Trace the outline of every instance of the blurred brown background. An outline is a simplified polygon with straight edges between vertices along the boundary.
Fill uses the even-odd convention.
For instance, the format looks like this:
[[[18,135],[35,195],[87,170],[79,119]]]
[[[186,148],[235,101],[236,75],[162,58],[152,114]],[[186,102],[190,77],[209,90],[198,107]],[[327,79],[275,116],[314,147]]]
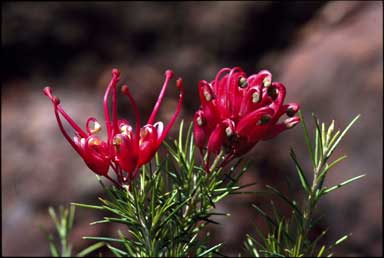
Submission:
[[[333,241],[345,233],[352,232],[351,239],[336,249],[338,255],[359,256],[382,256],[382,220],[383,38],[383,5],[381,1],[363,2],[320,2],[275,2],[174,2],[168,3],[144,2],[46,3],[2,2],[2,75],[1,118],[2,254],[8,256],[49,255],[47,241],[37,225],[53,228],[47,214],[47,206],[74,202],[94,203],[101,190],[95,178],[59,132],[50,103],[40,90],[50,84],[62,101],[63,106],[82,126],[88,116],[95,116],[102,122],[102,97],[113,67],[120,68],[123,82],[129,83],[144,118],[149,116],[162,84],[164,71],[169,68],[184,79],[186,96],[180,117],[191,122],[194,111],[198,108],[197,83],[200,79],[212,80],[219,68],[239,65],[250,75],[262,69],[271,70],[275,81],[282,81],[288,89],[287,101],[300,102],[308,124],[312,111],[322,120],[328,123],[335,119],[337,128],[343,128],[358,113],[362,117],[346,137],[334,155],[346,154],[349,158],[331,172],[326,184],[334,184],[366,172],[365,178],[331,194],[323,200],[317,213],[325,216],[320,228],[330,228],[327,241]],[[295,178],[293,164],[289,157],[289,147],[293,147],[310,174],[310,164],[305,149],[302,130],[299,126],[270,141],[258,144],[247,157],[253,160],[253,165],[244,178],[244,182],[259,181],[260,185],[271,184],[285,191],[284,178]],[[254,227],[262,221],[250,204],[255,202],[263,207],[270,203],[267,199],[246,195],[230,198],[219,205],[218,209],[231,213],[231,217],[219,220],[222,224],[214,229],[212,242],[225,241],[224,254],[235,255],[242,251],[245,233],[255,234]],[[78,209],[73,237],[76,251],[88,244],[81,236],[110,234],[115,229],[87,225],[103,215],[84,209]],[[167,121],[175,108],[177,96],[175,87],[170,87],[158,118]],[[133,119],[127,100],[120,98],[120,115]]]

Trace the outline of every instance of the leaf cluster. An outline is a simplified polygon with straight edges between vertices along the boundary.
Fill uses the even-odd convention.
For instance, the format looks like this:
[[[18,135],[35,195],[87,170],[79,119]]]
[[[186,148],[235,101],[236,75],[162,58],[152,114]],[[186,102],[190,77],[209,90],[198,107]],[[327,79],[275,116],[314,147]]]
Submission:
[[[314,216],[314,212],[320,200],[329,193],[365,176],[361,175],[344,181],[336,185],[330,186],[324,186],[325,179],[331,169],[347,157],[344,155],[329,162],[336,148],[351,127],[358,119],[360,115],[356,116],[346,127],[342,132],[339,131],[335,132],[333,120],[327,129],[325,123],[320,123],[317,117],[313,115],[315,129],[314,138],[314,145],[312,144],[304,118],[300,112],[301,121],[304,132],[305,139],[309,155],[312,162],[312,184],[306,175],[311,173],[305,173],[303,167],[299,162],[296,153],[291,148],[290,155],[295,165],[298,177],[304,198],[304,202],[300,205],[294,200],[292,200],[276,189],[270,186],[266,186],[268,190],[288,204],[291,209],[291,218],[285,218],[279,215],[272,202],[273,213],[272,217],[256,205],[253,206],[266,221],[269,229],[267,236],[258,231],[258,237],[254,237],[247,235],[245,246],[248,252],[254,257],[287,256],[299,257],[302,256],[333,256],[332,250],[334,246],[340,244],[349,237],[348,233],[333,243],[328,245],[320,243],[328,231],[326,229],[314,239],[309,239],[309,234],[321,219]]]
[[[247,168],[239,169],[240,160],[231,168],[228,173],[224,173],[220,167],[216,167],[208,174],[195,160],[195,149],[192,132],[192,123],[187,129],[184,137],[183,121],[180,126],[178,139],[170,143],[165,143],[168,153],[165,158],[161,159],[156,155],[154,161],[142,167],[138,177],[129,185],[119,188],[114,186],[108,187],[101,182],[107,196],[99,199],[102,204],[92,205],[73,203],[77,206],[107,211],[109,215],[98,221],[93,222],[92,225],[104,223],[120,223],[124,229],[119,231],[117,237],[84,237],[84,239],[95,240],[105,244],[116,257],[126,256],[139,257],[157,257],[168,256],[172,257],[185,256],[211,256],[215,254],[220,255],[219,250],[221,242],[209,247],[209,233],[204,235],[203,230],[208,223],[218,224],[212,217],[217,216],[228,216],[229,214],[214,212],[215,204],[228,195],[238,193],[247,185],[239,186],[238,181]]]
[[[55,225],[57,235],[56,239],[51,233],[46,232],[46,230],[41,227],[42,230],[45,231],[48,238],[50,252],[53,257],[73,257],[72,250],[72,246],[69,242],[69,236],[74,224],[75,211],[75,207],[70,205],[67,209],[67,207],[60,206],[57,212],[53,207],[49,207],[48,212]],[[103,246],[104,246],[104,242],[100,242],[91,245],[75,255],[77,257],[83,257],[93,252]]]

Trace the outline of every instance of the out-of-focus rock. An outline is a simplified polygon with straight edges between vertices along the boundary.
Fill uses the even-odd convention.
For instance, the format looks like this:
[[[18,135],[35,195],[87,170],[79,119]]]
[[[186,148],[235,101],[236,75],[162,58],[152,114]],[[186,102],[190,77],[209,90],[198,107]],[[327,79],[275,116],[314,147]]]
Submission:
[[[383,140],[382,136],[383,124],[383,30],[382,3],[378,2],[363,3],[359,2],[329,2],[312,21],[301,29],[297,39],[297,43],[272,61],[280,74],[278,79],[286,84],[288,89],[288,98],[297,100],[301,105],[308,122],[312,123],[311,112],[315,113],[322,121],[329,123],[334,119],[338,128],[344,128],[357,114],[361,114],[360,119],[345,137],[335,155],[347,154],[349,158],[329,174],[327,185],[333,185],[360,174],[366,174],[365,178],[329,195],[322,204],[322,212],[326,216],[328,225],[332,225],[329,238],[336,240],[341,232],[353,232],[352,238],[338,249],[340,255],[372,255],[382,253],[382,239],[376,236],[382,235],[382,203],[382,152]],[[303,141],[294,145],[300,147],[301,153],[305,152]]]

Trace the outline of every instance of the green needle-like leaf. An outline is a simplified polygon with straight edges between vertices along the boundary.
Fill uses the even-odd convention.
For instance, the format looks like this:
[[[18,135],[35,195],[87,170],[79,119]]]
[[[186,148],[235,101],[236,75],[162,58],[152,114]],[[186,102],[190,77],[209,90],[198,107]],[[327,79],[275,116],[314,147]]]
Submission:
[[[330,169],[334,166],[342,161],[348,157],[345,155],[344,155],[340,157],[328,165],[328,163],[322,172],[319,176],[319,178],[325,176]]]
[[[311,161],[312,159],[313,164],[315,164],[315,158],[314,156],[312,144],[311,144],[309,135],[305,121],[303,116],[301,112],[301,110],[299,110],[298,115],[299,113],[300,120],[304,131],[304,135],[308,151],[310,155]]]
[[[197,257],[203,257],[217,249],[223,245],[223,243],[220,243],[206,250],[198,255]]]
[[[122,243],[125,241],[123,240],[114,238],[104,237],[92,237],[86,236],[81,238],[84,238],[82,239],[89,240],[93,240],[104,241],[117,242]]]
[[[325,250],[325,245],[323,245],[319,251],[317,255],[317,257],[322,257],[323,254]]]
[[[350,235],[351,234],[346,234],[348,235],[345,235],[339,239],[335,242],[335,246],[340,244],[346,240],[347,240]]]
[[[108,244],[107,247],[118,257],[128,256],[128,253],[124,251],[112,246]]]
[[[302,215],[301,211],[300,211],[298,206],[292,201],[289,200],[286,196],[276,189],[269,185],[266,185],[266,188],[270,189],[270,190],[283,200],[288,204],[301,216],[302,216]]]
[[[80,207],[94,209],[102,210],[105,209],[101,206],[94,205],[90,205],[78,203],[73,203],[72,201],[71,205],[77,206]]]
[[[344,136],[349,130],[355,122],[359,119],[360,115],[357,115],[348,125],[343,131],[341,134],[334,143],[329,149],[326,155],[328,157],[330,157],[333,152],[341,140]]]
[[[314,147],[319,149],[318,150],[320,160],[322,160],[324,155],[324,151],[323,151],[325,146],[323,144],[323,140],[324,142],[322,135],[323,134],[321,129],[320,128],[319,121],[315,114],[312,114],[315,124],[317,132],[317,134],[319,139],[317,141],[317,146]],[[318,163],[318,161],[316,164],[317,167]]]
[[[247,248],[254,257],[260,257],[259,253],[258,252],[254,242],[250,236],[248,235],[247,234],[246,241],[246,246]]]
[[[296,155],[294,152],[294,151],[291,147],[291,151],[290,153],[291,157],[295,163],[297,172],[299,176],[300,182],[302,186],[305,191],[305,192],[309,193],[310,191],[310,187],[308,182],[306,178],[300,165],[297,160]]]
[[[58,250],[54,244],[55,243],[50,242],[49,245],[50,251],[52,256],[55,257],[60,257]]]
[[[105,246],[105,243],[103,242],[99,242],[97,243],[96,243],[86,248],[77,254],[76,257],[83,257],[87,255],[104,246]]]
[[[364,174],[357,176],[345,181],[341,183],[336,185],[329,188],[324,189],[324,194],[326,194],[342,187],[365,176],[365,174]]]

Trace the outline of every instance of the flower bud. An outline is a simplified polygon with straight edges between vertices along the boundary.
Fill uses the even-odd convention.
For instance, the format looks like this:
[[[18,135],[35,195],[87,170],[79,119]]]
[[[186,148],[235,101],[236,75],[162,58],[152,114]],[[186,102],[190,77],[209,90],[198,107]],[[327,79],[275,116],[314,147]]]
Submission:
[[[196,112],[194,118],[194,139],[196,146],[200,148],[204,147],[205,143],[206,143],[207,137],[205,128],[203,128],[206,123],[206,120],[203,111],[200,110]]]
[[[220,150],[223,143],[225,134],[223,129],[221,125],[219,124],[218,123],[215,129],[214,129],[209,138],[208,143],[208,151],[214,153],[218,154]]]
[[[334,130],[334,121],[333,119],[328,129],[326,137],[326,143],[328,144],[332,136],[332,134]]]

